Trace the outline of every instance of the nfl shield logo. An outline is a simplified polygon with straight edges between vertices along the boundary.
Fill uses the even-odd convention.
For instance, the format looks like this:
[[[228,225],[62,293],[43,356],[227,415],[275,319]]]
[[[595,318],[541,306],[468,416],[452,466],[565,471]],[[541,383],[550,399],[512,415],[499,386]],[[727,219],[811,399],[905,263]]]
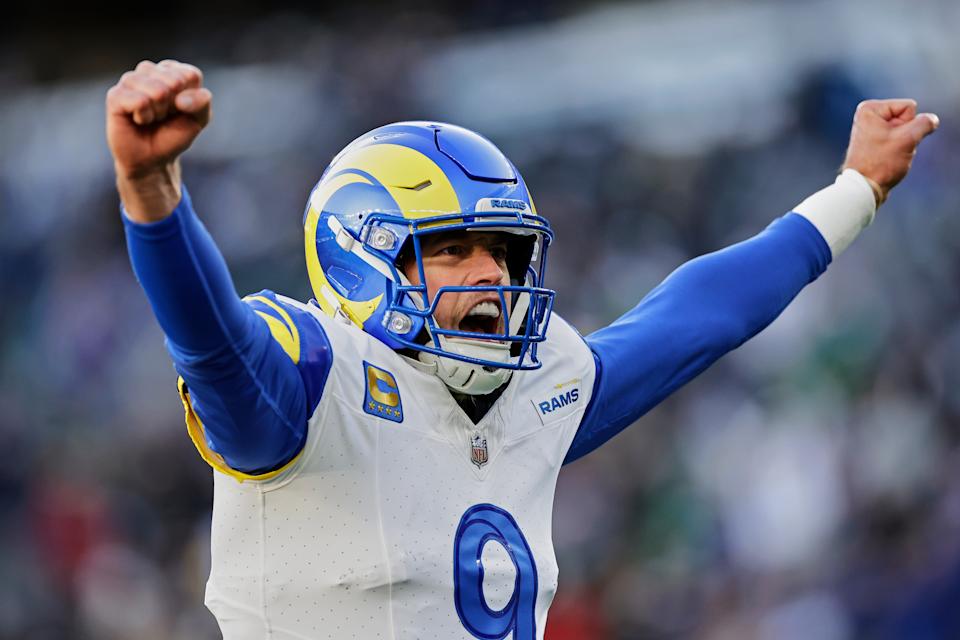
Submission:
[[[471,461],[480,469],[488,460],[488,453],[487,442],[485,438],[482,438],[480,434],[474,434],[472,438],[471,455]]]

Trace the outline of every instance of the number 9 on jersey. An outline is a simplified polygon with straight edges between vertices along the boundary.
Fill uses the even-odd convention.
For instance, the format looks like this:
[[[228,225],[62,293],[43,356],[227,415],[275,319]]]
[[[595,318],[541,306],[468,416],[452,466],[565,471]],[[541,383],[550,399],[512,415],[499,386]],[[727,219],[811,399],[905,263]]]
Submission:
[[[529,545],[513,517],[506,510],[491,504],[478,504],[469,508],[462,517],[454,538],[454,596],[457,612],[464,627],[475,637],[484,640],[503,640],[513,631],[513,640],[536,640],[535,604],[538,591],[536,566]],[[501,610],[492,610],[487,604],[483,591],[484,571],[481,558],[485,544],[495,541],[505,549],[515,568],[516,574],[513,595]]]

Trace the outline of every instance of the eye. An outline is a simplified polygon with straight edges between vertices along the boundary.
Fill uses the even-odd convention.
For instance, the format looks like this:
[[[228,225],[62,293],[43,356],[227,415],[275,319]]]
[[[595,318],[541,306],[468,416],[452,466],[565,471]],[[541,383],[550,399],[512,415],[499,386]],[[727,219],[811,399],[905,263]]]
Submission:
[[[451,244],[442,247],[438,249],[437,253],[440,255],[457,256],[462,256],[465,252],[463,245],[455,244]]]
[[[507,249],[506,245],[496,245],[490,248],[491,255],[496,261],[501,262],[505,262],[507,255]]]

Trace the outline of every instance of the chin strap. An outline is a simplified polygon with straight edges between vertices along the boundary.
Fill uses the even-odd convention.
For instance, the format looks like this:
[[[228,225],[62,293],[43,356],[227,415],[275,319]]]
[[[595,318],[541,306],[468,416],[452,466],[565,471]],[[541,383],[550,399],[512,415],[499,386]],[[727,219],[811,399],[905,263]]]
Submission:
[[[465,362],[425,352],[418,352],[416,361],[411,358],[411,364],[417,364],[422,369],[437,376],[454,392],[469,395],[484,395],[492,392],[509,381],[512,375],[512,369],[494,367]],[[461,355],[505,364],[509,362],[511,357],[511,343],[452,337],[441,334],[438,338],[441,349]],[[517,335],[528,311],[530,299],[529,294],[524,293],[519,295],[509,318],[508,335]],[[414,305],[421,310],[425,308],[420,296],[408,295]],[[401,283],[410,286],[410,281],[400,272]],[[525,282],[529,287],[529,276]],[[425,327],[429,334],[429,323]]]
[[[518,334],[521,326],[526,316],[529,307],[530,297],[529,293],[521,293],[518,297],[513,309],[509,316],[510,320],[508,330],[508,334],[512,336]],[[527,286],[529,286],[529,281],[527,281]]]
[[[512,373],[511,369],[489,367],[448,358],[421,351],[418,355],[419,361],[423,363],[453,391],[468,395],[484,395],[490,393],[509,381]],[[510,348],[509,344],[443,336],[438,336],[442,349],[465,356],[506,363],[510,357]]]
[[[454,392],[469,395],[484,395],[490,393],[509,381],[512,374],[512,369],[494,367],[465,362],[420,351],[417,359],[426,366]],[[509,362],[511,357],[511,343],[452,337],[439,335],[440,349],[461,355],[505,364]],[[528,311],[530,295],[522,293],[518,298],[510,317],[508,333],[513,336],[518,333]]]

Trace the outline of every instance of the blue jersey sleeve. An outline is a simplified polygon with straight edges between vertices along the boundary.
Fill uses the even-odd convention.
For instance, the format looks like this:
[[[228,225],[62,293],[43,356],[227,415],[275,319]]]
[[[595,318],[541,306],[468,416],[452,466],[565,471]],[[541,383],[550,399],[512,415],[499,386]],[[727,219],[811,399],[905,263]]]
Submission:
[[[138,224],[123,215],[130,260],[167,340],[167,348],[182,379],[180,386],[191,434],[205,460],[232,475],[260,476],[278,469],[298,455],[306,439],[307,419],[319,400],[332,359],[329,343],[317,320],[307,312],[281,302],[269,291],[240,301],[222,255],[193,210],[190,198],[184,187],[182,200],[170,216],[156,223]]]
[[[696,258],[680,267],[630,311],[610,325],[585,338],[594,355],[597,368],[593,396],[564,462],[571,462],[599,447],[717,360],[720,356],[744,343],[772,322],[804,286],[823,274],[831,260],[831,251],[820,233],[805,217],[792,212],[774,222],[757,236],[717,252]]]

